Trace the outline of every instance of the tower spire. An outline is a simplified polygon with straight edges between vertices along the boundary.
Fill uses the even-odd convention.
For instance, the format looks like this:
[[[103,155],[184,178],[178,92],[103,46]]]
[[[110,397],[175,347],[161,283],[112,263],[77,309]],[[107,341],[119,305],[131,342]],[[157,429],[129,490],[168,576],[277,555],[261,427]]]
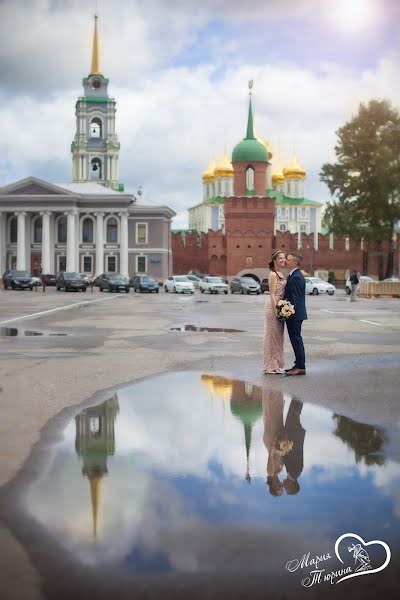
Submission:
[[[101,74],[100,68],[99,53],[98,37],[97,24],[98,16],[96,13],[94,16],[95,21],[94,26],[93,47],[92,54],[91,75]]]
[[[253,83],[253,80],[250,80],[248,85],[249,89],[249,105],[248,118],[246,139],[255,139],[253,119],[252,104],[251,99]]]

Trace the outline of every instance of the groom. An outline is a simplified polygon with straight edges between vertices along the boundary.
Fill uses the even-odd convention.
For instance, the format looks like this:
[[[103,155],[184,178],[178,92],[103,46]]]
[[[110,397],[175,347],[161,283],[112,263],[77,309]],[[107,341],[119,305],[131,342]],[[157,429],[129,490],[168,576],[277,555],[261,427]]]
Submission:
[[[288,376],[306,375],[305,364],[305,355],[304,346],[301,333],[302,322],[307,319],[307,315],[305,303],[305,279],[299,268],[301,264],[302,258],[299,253],[294,252],[289,254],[288,253],[286,266],[290,271],[287,281],[285,291],[285,298],[295,307],[295,313],[286,320],[287,328],[289,336],[295,356],[295,364],[291,369],[285,370]]]

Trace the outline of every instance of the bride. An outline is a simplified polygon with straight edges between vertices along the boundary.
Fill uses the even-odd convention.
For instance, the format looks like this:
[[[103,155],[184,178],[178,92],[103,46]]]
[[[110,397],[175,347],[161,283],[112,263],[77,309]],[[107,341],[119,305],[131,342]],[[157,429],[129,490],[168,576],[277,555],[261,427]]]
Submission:
[[[264,332],[264,357],[263,372],[267,374],[280,374],[284,372],[284,352],[283,348],[284,334],[284,322],[277,319],[275,307],[277,302],[284,298],[286,282],[286,280],[280,270],[286,266],[286,258],[285,253],[280,250],[275,250],[272,254],[271,260],[268,266],[270,270],[269,279],[269,290],[270,294],[265,305]]]

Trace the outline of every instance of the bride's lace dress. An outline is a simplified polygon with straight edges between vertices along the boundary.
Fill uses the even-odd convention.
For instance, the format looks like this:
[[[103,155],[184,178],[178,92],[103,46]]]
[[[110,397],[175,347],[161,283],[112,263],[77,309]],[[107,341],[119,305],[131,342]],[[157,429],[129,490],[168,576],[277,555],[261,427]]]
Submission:
[[[270,299],[268,296],[265,306],[264,331],[264,355],[263,372],[284,372],[284,352],[283,348],[284,334],[284,322],[277,319],[275,315],[275,311],[271,304]],[[277,277],[276,291],[275,295],[277,301],[284,298],[286,282],[286,280]]]

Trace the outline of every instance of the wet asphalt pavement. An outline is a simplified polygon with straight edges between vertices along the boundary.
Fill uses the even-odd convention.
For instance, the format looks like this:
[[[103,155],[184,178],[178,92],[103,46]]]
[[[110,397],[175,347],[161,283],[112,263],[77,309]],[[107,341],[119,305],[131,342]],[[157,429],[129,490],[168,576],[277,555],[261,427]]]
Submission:
[[[133,294],[125,295],[58,293],[48,288],[46,293],[0,292],[0,396],[2,411],[0,446],[2,459],[0,470],[1,561],[0,586],[6,600],[37,598],[141,597],[254,598],[338,597],[347,591],[356,597],[396,596],[400,589],[395,578],[398,562],[400,487],[399,399],[400,301],[386,298],[350,303],[340,289],[335,297],[308,297],[309,318],[303,328],[307,359],[307,377],[264,376],[262,371],[263,306],[268,296],[190,296]],[[391,541],[391,562],[383,571],[339,583],[339,588],[328,582],[304,586],[285,569],[285,561],[309,551],[314,555],[333,551],[334,538],[349,531],[365,538]],[[278,497],[265,493],[267,452],[266,413],[279,407],[286,420],[292,406],[301,406],[301,423],[306,432],[300,492],[288,497],[278,482]],[[99,465],[83,450],[100,429],[100,417],[93,408],[118,397],[115,428],[108,428],[107,449],[112,436],[115,448],[102,452]],[[125,515],[127,531],[138,517],[147,527],[134,532],[114,560],[103,558],[118,547],[118,526],[111,523],[105,537],[106,497],[119,515]],[[157,400],[144,402],[140,426],[122,413],[123,397],[136,385],[146,385],[139,394],[142,402],[155,380]],[[215,453],[205,454],[202,461],[218,484],[219,496],[204,483],[210,479],[192,458],[197,435],[203,449],[215,439]],[[136,483],[146,481],[145,507],[124,513],[141,494],[131,485],[111,495],[113,477],[118,482],[129,480],[129,473]],[[93,554],[93,540],[80,543],[82,528],[92,533],[93,509],[99,522],[98,542]],[[169,511],[159,520],[160,505],[151,509],[151,501],[165,494],[177,499],[168,503]],[[190,415],[174,411],[176,396],[194,403]],[[73,510],[73,497],[58,514],[57,497],[79,496],[81,485],[82,501]],[[171,471],[174,447],[181,458],[176,464],[188,462],[187,469]],[[88,438],[79,439],[77,421],[87,418]],[[171,455],[167,467],[149,451],[155,446],[161,455]],[[287,366],[292,366],[293,355],[287,338],[285,354]],[[95,500],[100,478],[106,490],[97,505]],[[175,415],[167,436],[158,428]],[[195,514],[197,526],[191,529],[186,506]],[[200,408],[215,405],[219,407],[212,418]],[[132,431],[139,441],[123,451]],[[205,502],[203,496],[221,505],[218,513]],[[179,505],[186,519],[170,516]],[[158,542],[146,539],[152,530],[159,532]],[[144,440],[147,426],[159,433]],[[240,385],[243,389],[242,408],[236,402]],[[136,468],[123,473],[123,459]],[[192,447],[181,433],[191,430]],[[314,491],[313,476],[324,470]],[[214,435],[210,423],[221,414]],[[154,424],[152,420],[160,411],[166,415]],[[258,510],[266,496],[267,513]],[[252,482],[250,487],[244,476],[247,467]],[[124,497],[124,504],[115,506],[115,498]],[[313,505],[314,521],[305,509]],[[338,571],[341,563],[332,563],[331,571]],[[220,332],[197,330],[206,328],[225,330]],[[329,442],[341,438],[338,448]],[[200,521],[202,534],[194,534]],[[344,480],[342,470],[353,475]],[[159,525],[171,521],[169,530]],[[232,510],[238,501],[242,510]],[[85,505],[85,517],[78,508]]]

